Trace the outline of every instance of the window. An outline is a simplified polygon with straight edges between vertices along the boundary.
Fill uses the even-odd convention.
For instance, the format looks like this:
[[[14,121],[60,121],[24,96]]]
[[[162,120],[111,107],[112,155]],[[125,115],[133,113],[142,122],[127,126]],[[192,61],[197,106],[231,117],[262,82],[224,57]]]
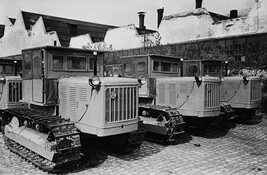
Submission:
[[[259,45],[258,42],[259,44],[259,42],[257,37],[250,37],[248,38],[247,39],[247,51],[249,54],[253,53],[257,53]]]
[[[158,61],[153,61],[153,71],[159,71],[159,65],[160,65]]]
[[[218,40],[217,47],[218,51],[223,54],[225,53],[225,40],[220,40],[219,42]]]
[[[13,73],[13,66],[12,65],[4,64],[5,65],[0,65],[0,73]]]
[[[6,73],[12,73],[13,71],[13,66],[11,65],[5,65],[4,69]]]
[[[144,72],[146,69],[146,62],[138,62],[136,65],[136,71],[139,72]]]
[[[116,75],[118,75],[120,72],[118,68],[114,68],[113,70],[113,74]]]
[[[124,71],[127,72],[131,72],[132,68],[131,69],[131,64],[129,63],[125,63],[124,66]]]
[[[174,73],[178,73],[178,64],[177,63],[173,63],[173,71]]]
[[[63,56],[57,55],[53,55],[52,65],[52,69],[57,70],[63,70]]]
[[[70,26],[70,34],[73,35],[77,35],[78,34],[77,29],[77,25],[73,24],[70,24],[69,28]]]
[[[67,69],[71,69],[82,70],[86,70],[86,58],[84,57],[78,57],[68,56],[67,59]]]
[[[163,62],[161,62],[161,71],[166,72],[171,72],[171,63]]]
[[[189,66],[189,73],[190,73],[194,74],[198,72],[198,67],[195,65],[191,65],[193,66]]]
[[[220,71],[220,67],[221,66],[217,65],[207,64],[209,65],[204,65],[204,72],[207,73],[212,73],[219,72]]]
[[[237,38],[239,39],[235,39],[234,42],[234,54],[237,55],[244,54],[245,52],[246,46],[246,42],[244,38]]]
[[[226,51],[228,55],[233,55],[233,40],[226,40]]]
[[[262,36],[260,36],[260,50],[262,53],[266,53],[267,51],[267,35],[266,34]]]

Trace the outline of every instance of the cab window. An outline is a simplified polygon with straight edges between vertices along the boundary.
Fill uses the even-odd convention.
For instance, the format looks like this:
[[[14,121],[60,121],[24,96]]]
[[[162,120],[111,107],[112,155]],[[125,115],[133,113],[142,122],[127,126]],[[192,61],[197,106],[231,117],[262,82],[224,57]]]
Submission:
[[[136,65],[136,71],[139,72],[144,72],[146,69],[146,62],[138,62]]]
[[[113,74],[118,75],[120,72],[118,68],[114,68],[113,70]]]
[[[52,69],[57,70],[63,70],[63,61],[64,57],[59,55],[53,55],[52,65]]]
[[[86,58],[84,57],[78,57],[68,56],[67,59],[67,69],[83,70],[86,70]]]
[[[220,71],[220,67],[218,65],[214,65],[210,64],[211,65],[204,65],[204,72],[207,73],[212,73],[219,72]]]
[[[193,66],[189,66],[189,73],[192,73],[193,74],[198,72],[198,67],[195,65],[191,65]]]
[[[0,73],[12,73],[13,71],[13,66],[11,65],[6,65],[8,64],[4,65],[0,65]]]
[[[160,71],[159,67],[160,69],[160,63],[157,61],[153,61],[153,71]]]
[[[174,73],[178,73],[178,64],[177,63],[173,63],[173,71]]]
[[[171,72],[171,63],[163,62],[161,62],[161,71],[164,72]]]
[[[131,72],[132,68],[131,69],[131,64],[129,63],[125,63],[124,66],[124,71],[127,72]]]

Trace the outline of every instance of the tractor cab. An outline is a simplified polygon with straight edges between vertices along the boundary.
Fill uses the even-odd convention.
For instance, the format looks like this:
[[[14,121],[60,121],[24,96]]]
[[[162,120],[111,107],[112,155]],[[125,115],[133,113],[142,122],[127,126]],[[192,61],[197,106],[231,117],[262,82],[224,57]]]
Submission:
[[[23,101],[35,106],[44,106],[53,108],[58,102],[58,91],[57,86],[60,79],[65,77],[82,76],[93,76],[94,72],[94,58],[93,51],[89,50],[69,48],[50,46],[43,47],[33,48],[22,50],[22,67],[23,89],[23,97],[22,101]],[[99,64],[103,64],[103,53],[98,51],[98,62],[97,71],[99,76],[103,76],[103,71]]]
[[[184,60],[183,63],[183,75],[186,76],[194,76],[198,75],[203,76],[211,76],[218,77],[222,76],[222,61],[218,60]]]
[[[136,56],[131,56],[121,57],[121,73],[123,77],[131,77],[133,78],[146,77],[147,79],[146,83],[140,89],[139,93],[140,97],[149,98],[154,98],[156,94],[156,86],[155,79],[158,77],[176,77],[180,76],[181,72],[181,63],[180,58],[175,57],[171,57],[159,55],[134,55]]]

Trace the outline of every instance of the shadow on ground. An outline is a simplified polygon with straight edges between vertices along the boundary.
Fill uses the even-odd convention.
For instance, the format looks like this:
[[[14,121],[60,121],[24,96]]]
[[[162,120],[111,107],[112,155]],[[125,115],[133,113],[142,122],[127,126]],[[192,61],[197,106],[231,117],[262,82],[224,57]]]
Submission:
[[[236,127],[235,123],[232,121],[228,121],[228,122],[222,125],[223,124],[212,124],[208,126],[202,127],[196,127],[192,126],[187,128],[187,133],[193,136],[197,136],[206,138],[210,139],[219,138],[225,136],[229,131],[231,129]]]
[[[256,125],[260,123],[261,123],[262,119],[262,117],[265,115],[262,113],[256,116],[253,116],[249,119],[245,119],[244,117],[240,116],[235,119],[234,122],[239,124],[250,125]]]

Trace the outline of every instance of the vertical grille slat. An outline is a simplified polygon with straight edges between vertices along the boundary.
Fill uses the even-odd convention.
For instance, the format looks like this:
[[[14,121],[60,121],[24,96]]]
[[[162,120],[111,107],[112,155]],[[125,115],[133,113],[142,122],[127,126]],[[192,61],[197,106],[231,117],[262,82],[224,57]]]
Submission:
[[[204,100],[206,109],[207,108],[212,107],[216,107],[220,106],[220,95],[219,84],[216,84],[209,83],[205,84],[205,98]]]
[[[138,98],[137,93],[137,87],[111,87],[106,89],[105,97],[106,99],[105,106],[106,104],[106,114],[105,112],[106,117],[105,117],[107,122],[116,122],[120,121],[131,120],[137,118],[137,112],[136,114],[137,106],[137,102]]]
[[[125,93],[126,93],[125,96],[126,96],[125,101],[126,106],[125,107],[125,111],[126,111],[124,119],[127,120],[128,112],[129,107],[128,106],[128,92],[129,94],[128,89],[127,87]]]
[[[9,103],[15,103],[19,102],[22,98],[22,82],[10,82],[8,86],[9,91],[9,95],[8,100],[9,98]]]

